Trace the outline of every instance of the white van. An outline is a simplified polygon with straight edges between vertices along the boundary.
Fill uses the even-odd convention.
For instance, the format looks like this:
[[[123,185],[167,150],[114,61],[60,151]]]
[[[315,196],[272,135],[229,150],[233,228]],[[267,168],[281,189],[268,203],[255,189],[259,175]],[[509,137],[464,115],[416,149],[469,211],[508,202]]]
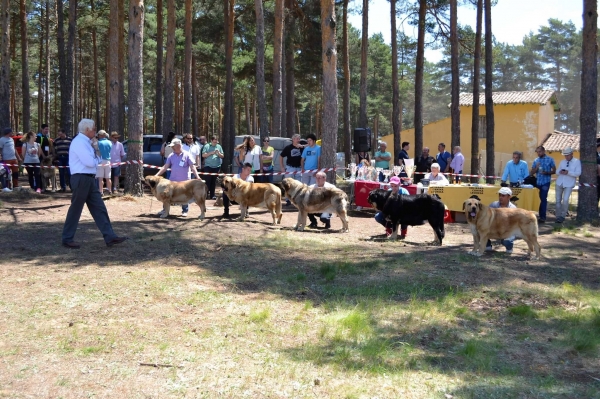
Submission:
[[[285,172],[285,170],[281,170],[280,165],[280,154],[286,146],[292,144],[291,138],[281,137],[275,137],[269,136],[270,141],[269,145],[274,148],[274,155],[273,164],[275,173],[281,172]],[[337,159],[336,166],[339,168],[344,168],[345,164],[344,159],[346,155],[342,152],[337,154]],[[245,136],[235,136],[234,148],[243,143]],[[280,182],[285,177],[290,177],[283,175],[275,175],[273,178],[273,182]],[[253,136],[257,146],[261,144],[259,136]],[[306,145],[308,143],[304,138],[300,140],[301,145]],[[344,170],[338,170],[337,173],[340,177],[344,175]],[[233,173],[238,173],[234,166]],[[285,166],[285,159],[284,164]]]

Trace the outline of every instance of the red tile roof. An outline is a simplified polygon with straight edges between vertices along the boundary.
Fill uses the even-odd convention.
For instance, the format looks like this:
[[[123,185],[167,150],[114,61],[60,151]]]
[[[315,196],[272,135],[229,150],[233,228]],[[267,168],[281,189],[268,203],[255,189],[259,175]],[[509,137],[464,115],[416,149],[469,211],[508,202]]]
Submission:
[[[494,104],[538,104],[542,105],[550,101],[554,104],[558,104],[553,90],[532,90],[530,91],[520,91],[498,92],[493,92],[493,100]],[[473,97],[472,93],[460,93],[459,100],[460,106],[473,106]],[[485,94],[480,94],[479,102],[480,106],[485,104]]]
[[[549,152],[555,152],[562,151],[566,147],[571,147],[575,152],[580,150],[580,134],[572,134],[560,132],[555,130],[554,132],[548,135],[541,145]],[[597,137],[597,139],[600,139],[600,133]]]

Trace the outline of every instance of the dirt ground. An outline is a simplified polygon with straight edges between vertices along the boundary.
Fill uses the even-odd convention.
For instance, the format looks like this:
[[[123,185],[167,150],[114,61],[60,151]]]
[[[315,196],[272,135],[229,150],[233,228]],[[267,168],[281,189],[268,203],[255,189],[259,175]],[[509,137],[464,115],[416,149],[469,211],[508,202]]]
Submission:
[[[600,288],[599,228],[590,226],[576,227],[569,222],[557,229],[552,216],[540,227],[541,261],[526,258],[526,244],[518,239],[513,255],[505,255],[503,247],[495,243],[493,252],[476,259],[466,254],[473,244],[467,224],[447,224],[443,246],[433,246],[433,230],[427,225],[410,228],[405,241],[389,242],[371,210],[350,211],[350,233],[340,233],[341,221],[333,216],[331,231],[321,227],[303,232],[292,231],[298,213],[293,206],[285,207],[281,226],[270,226],[271,218],[267,211],[252,208],[246,223],[222,218],[223,208],[208,200],[206,220],[198,221],[199,209],[193,204],[186,218],[180,217],[181,207],[171,207],[172,216],[162,220],[156,215],[162,206],[147,193],[139,199],[120,195],[104,200],[116,233],[131,237],[126,243],[108,249],[85,208],[75,240],[83,245],[79,251],[62,248],[60,237],[70,199],[69,193],[36,194],[0,192],[0,226],[4,241],[0,265],[0,313],[10,328],[0,328],[0,397],[383,397],[479,397],[470,378],[485,378],[485,397],[569,397],[573,392],[586,395],[597,390],[599,359],[552,347],[557,334],[531,333],[521,341],[523,331],[503,316],[486,327],[485,316],[525,302],[535,310],[555,306],[567,309],[580,306],[568,299],[552,302],[553,295],[528,296],[518,292],[552,292],[566,283],[597,295]],[[305,332],[302,345],[322,338],[324,327],[312,329],[307,302],[328,312],[344,303],[350,310],[367,297],[409,309],[412,297],[428,303],[440,293],[460,292],[476,292],[463,307],[477,317],[478,338],[494,330],[504,344],[519,341],[515,346],[502,351],[500,358],[520,365],[505,378],[529,378],[537,383],[522,395],[490,390],[504,375],[464,368],[458,363],[443,363],[436,347],[444,338],[439,325],[424,332],[411,332],[422,352],[438,353],[426,370],[407,363],[413,375],[405,374],[389,387],[384,376],[348,367],[348,359],[339,364],[307,359],[297,347],[296,328]],[[236,325],[238,318],[261,318],[261,307],[269,307],[273,330]],[[333,284],[322,280],[329,267],[348,271],[348,281],[337,277]],[[391,282],[412,286],[410,290],[385,291]],[[474,320],[466,320],[451,341],[464,342],[458,335]],[[560,384],[573,384],[573,390],[551,394]],[[362,285],[374,283],[375,293],[360,294]],[[488,293],[508,290],[515,295],[492,297]],[[255,358],[258,353],[268,353],[269,360]],[[230,209],[234,219],[240,212],[235,205]],[[228,295],[229,302],[221,302],[219,295]],[[221,341],[235,338],[236,344]],[[555,380],[542,380],[548,374]]]

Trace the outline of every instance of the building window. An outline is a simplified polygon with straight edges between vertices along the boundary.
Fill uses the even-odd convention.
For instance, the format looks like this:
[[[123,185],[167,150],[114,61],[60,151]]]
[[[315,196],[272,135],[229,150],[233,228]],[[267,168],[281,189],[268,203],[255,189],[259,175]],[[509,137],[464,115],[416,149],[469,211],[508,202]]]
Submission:
[[[479,132],[478,130],[479,138],[482,139],[486,139],[487,137],[486,118],[486,116],[479,116]]]

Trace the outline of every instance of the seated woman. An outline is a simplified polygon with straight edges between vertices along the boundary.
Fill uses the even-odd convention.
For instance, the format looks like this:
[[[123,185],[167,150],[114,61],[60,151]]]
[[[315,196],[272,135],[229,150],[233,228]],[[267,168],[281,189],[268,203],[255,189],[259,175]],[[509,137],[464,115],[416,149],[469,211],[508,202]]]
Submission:
[[[400,177],[395,176],[390,179],[390,185],[391,195],[400,193],[402,195],[409,195],[408,191],[400,186]],[[386,228],[386,236],[389,237],[393,233],[392,228],[392,223],[386,220],[385,215],[381,212],[377,212],[375,216],[375,220]],[[408,225],[401,225],[401,234],[399,238],[402,239],[406,238]]]
[[[444,186],[448,186],[449,182],[445,176],[441,173],[440,172],[440,165],[437,163],[433,163],[431,166],[431,173],[429,173],[425,175],[425,179],[429,179],[431,185]]]

